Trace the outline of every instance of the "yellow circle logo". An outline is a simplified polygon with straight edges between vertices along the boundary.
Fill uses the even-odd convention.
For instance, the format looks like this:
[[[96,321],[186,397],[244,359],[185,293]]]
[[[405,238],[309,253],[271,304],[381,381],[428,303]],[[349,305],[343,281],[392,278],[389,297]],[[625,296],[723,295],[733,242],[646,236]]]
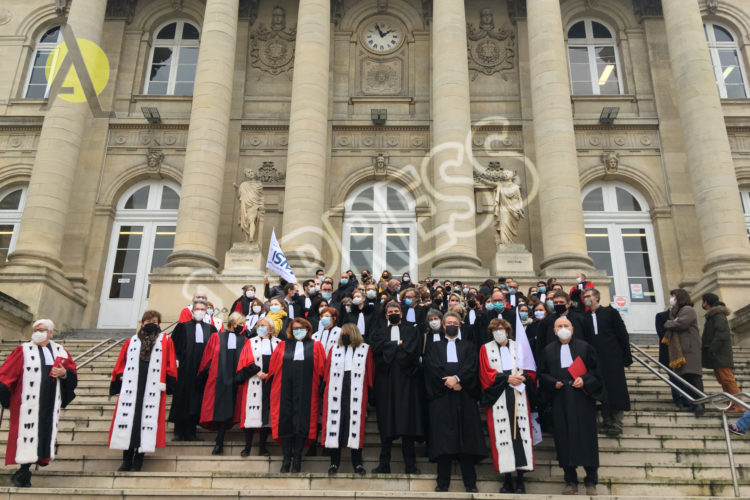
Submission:
[[[110,68],[108,60],[103,50],[95,43],[85,39],[77,39],[78,47],[90,79],[97,95],[101,93],[108,83]],[[63,86],[72,89],[72,93],[60,92],[59,97],[69,102],[80,103],[87,101],[83,86],[76,70],[75,65],[71,65],[67,75],[65,75]],[[48,82],[53,82],[57,75],[66,57],[71,57],[66,43],[61,43],[49,55],[46,63],[45,72]]]

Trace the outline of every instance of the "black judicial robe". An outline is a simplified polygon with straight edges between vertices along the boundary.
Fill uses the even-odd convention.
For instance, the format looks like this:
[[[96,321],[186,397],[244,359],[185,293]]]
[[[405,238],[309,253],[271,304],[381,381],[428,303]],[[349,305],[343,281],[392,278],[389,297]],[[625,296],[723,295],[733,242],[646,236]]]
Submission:
[[[421,439],[426,435],[425,420],[424,382],[419,361],[423,344],[423,337],[414,325],[401,325],[399,328],[401,345],[391,339],[391,327],[387,326],[376,330],[371,337],[371,343],[375,364],[375,402],[379,432],[382,438],[389,439],[405,436]]]
[[[558,341],[549,344],[545,347],[539,360],[537,372],[542,390],[549,395],[549,399],[552,403],[554,438],[557,459],[560,467],[573,466],[598,467],[599,463],[596,406],[596,401],[603,401],[606,397],[601,377],[599,363],[596,352],[592,346],[583,341],[572,339],[569,345],[573,361],[580,356],[588,372],[582,376],[584,383],[583,390],[572,387],[573,380],[567,368],[561,368],[560,353],[562,343]],[[563,387],[559,389],[554,388],[558,380],[564,383]]]
[[[541,355],[548,344],[557,342],[557,337],[554,331],[554,323],[561,316],[553,312],[545,317],[541,322],[536,336],[537,352],[536,351],[537,358]],[[593,332],[590,323],[586,321],[583,315],[571,310],[565,315],[573,327],[573,339],[582,341],[591,344],[593,339]],[[510,324],[515,325],[515,323]]]
[[[402,323],[415,325],[418,327],[425,323],[428,310],[426,306],[417,305],[413,306],[414,314],[414,321],[409,321],[407,318],[407,314],[410,307],[403,304],[401,305],[402,317]]]
[[[212,334],[218,331],[213,325],[201,322],[203,334],[203,343],[196,343],[195,330],[196,321],[190,320],[177,325],[172,335],[176,355],[178,362],[178,376],[172,401],[169,417],[169,422],[189,422],[193,420],[198,421],[203,397],[203,387],[198,384],[197,374],[206,344]]]
[[[238,312],[245,316],[249,315],[251,312],[250,308],[253,300],[248,298],[243,294],[242,296],[235,300],[230,309],[230,314],[233,312]]]
[[[485,444],[483,429],[477,404],[480,394],[478,375],[476,348],[470,341],[456,340],[456,351],[458,362],[447,362],[448,339],[442,338],[440,342],[428,343],[423,360],[426,394],[428,402],[429,427],[428,454],[431,461],[435,461],[442,456],[457,454],[472,455],[477,463],[488,455],[488,450]],[[446,387],[442,378],[455,375],[460,378],[461,391],[455,391]]]
[[[596,311],[598,334],[593,335],[592,344],[596,351],[599,361],[600,369],[607,395],[605,406],[609,409],[615,411],[630,411],[630,400],[625,373],[625,367],[632,365],[633,361],[630,349],[629,336],[625,325],[618,311],[610,306],[606,307],[599,306]],[[593,320],[591,312],[587,312],[585,316],[590,329],[594,332]]]
[[[477,317],[473,326],[474,340],[478,350],[482,345],[494,339],[488,329],[491,320],[497,318],[507,320],[515,331],[515,309],[507,307],[500,312],[494,310],[484,310],[477,314]]]
[[[239,419],[239,415],[235,405],[238,385],[235,379],[236,370],[246,337],[244,334],[236,334],[225,331],[212,334],[206,345],[199,368],[198,379],[201,385],[205,384],[201,409],[200,425],[208,429],[216,429],[216,424],[220,422],[227,422],[236,423]],[[235,335],[235,349],[229,349],[228,341],[231,335]]]

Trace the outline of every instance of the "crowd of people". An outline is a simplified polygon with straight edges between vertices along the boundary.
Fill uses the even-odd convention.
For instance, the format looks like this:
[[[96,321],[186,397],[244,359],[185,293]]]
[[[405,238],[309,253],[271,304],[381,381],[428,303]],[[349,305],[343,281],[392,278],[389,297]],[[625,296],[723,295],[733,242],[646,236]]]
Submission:
[[[174,423],[174,441],[198,441],[197,426],[216,432],[213,455],[222,455],[226,431],[236,425],[244,431],[243,458],[252,454],[254,435],[259,434],[258,455],[269,456],[268,436],[282,445],[281,472],[301,472],[304,447],[311,455],[323,448],[330,457],[329,475],[339,472],[342,448],[350,448],[353,472],[366,475],[362,454],[367,414],[375,412],[380,440],[379,464],[371,473],[390,474],[392,442],[400,439],[405,473],[419,474],[415,446],[426,442],[427,457],[437,464],[437,491],[448,491],[453,461],[459,463],[466,492],[477,491],[475,465],[490,455],[504,493],[525,493],[524,474],[535,469],[534,450],[543,429],[553,434],[558,465],[564,470],[564,495],[579,492],[577,466],[585,469],[585,494],[596,494],[599,461],[598,434],[621,435],[624,413],[631,408],[624,368],[632,364],[628,332],[618,310],[600,304],[600,291],[581,273],[568,292],[553,278],[521,291],[513,278],[488,279],[479,286],[435,279],[413,282],[407,272],[395,280],[387,270],[376,280],[369,271],[341,273],[337,284],[320,269],[313,280],[271,286],[267,277],[262,288],[246,284],[224,324],[217,318],[205,292],[199,290],[181,313],[171,336],[161,330],[161,313],[147,310],[135,335],[125,341],[112,372],[110,394],[118,396],[109,436],[109,448],[123,451],[121,471],[141,471],[144,455],[166,445],[166,421]],[[0,402],[12,412],[6,464],[22,464],[12,479],[16,486],[30,485],[29,463],[46,464],[53,456],[59,410],[73,398],[76,381],[75,363],[63,348],[50,340],[54,328],[50,320],[35,321],[32,341],[17,347],[0,369]],[[701,345],[687,291],[674,290],[672,307],[656,320],[663,343],[662,360],[694,386],[700,388]],[[713,334],[704,336],[703,364],[710,363],[721,383],[735,384],[729,361],[723,356],[726,339],[718,296],[703,296]],[[167,394],[173,395],[169,415],[165,414]]]

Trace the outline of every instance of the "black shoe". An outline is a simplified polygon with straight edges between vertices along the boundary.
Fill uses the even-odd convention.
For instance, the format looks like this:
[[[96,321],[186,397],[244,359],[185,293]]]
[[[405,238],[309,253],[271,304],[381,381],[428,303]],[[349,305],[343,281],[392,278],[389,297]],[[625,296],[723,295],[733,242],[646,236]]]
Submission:
[[[330,466],[328,469],[328,473],[329,475],[333,475],[337,473],[338,471],[339,466],[337,465],[330,465]]]
[[[415,466],[409,466],[411,467],[406,467],[405,472],[405,474],[413,474],[417,475],[421,474],[421,470]]]
[[[301,459],[297,458],[294,458],[292,466],[292,470],[290,470],[294,473],[300,473],[301,471]]]
[[[478,491],[477,487],[475,486],[471,486],[473,487],[466,487],[465,490],[466,492],[473,493],[477,493]]]
[[[290,459],[285,457],[282,462],[280,473],[290,473],[291,461]]]
[[[513,483],[512,478],[506,476],[502,488],[500,489],[500,493],[504,493],[508,494],[516,492]]]
[[[132,464],[133,463],[125,462],[125,460],[117,470],[119,472],[131,471]]]
[[[138,453],[136,452],[134,456],[133,462],[132,466],[130,470],[138,472],[141,471],[145,454],[143,453]]]
[[[265,447],[261,447],[259,451],[259,456],[270,457],[270,453]]]
[[[355,466],[354,471],[357,474],[361,475],[365,475],[367,471],[366,470],[363,466],[362,464]]]
[[[438,492],[446,492],[448,491],[448,487],[436,486],[435,490],[433,491]]]
[[[526,492],[523,477],[521,476],[520,475],[517,479],[516,487],[515,492],[517,494],[525,494]]]
[[[29,468],[25,469],[21,468],[16,471],[11,478],[12,484],[17,487],[22,488],[26,488],[31,487],[30,479],[31,477],[31,472]]]
[[[250,454],[251,449],[248,447],[246,447],[241,451],[240,456],[243,457],[248,457]]]
[[[374,469],[372,471],[373,474],[389,474],[391,473],[390,466],[389,464],[383,464],[381,463]]]
[[[703,415],[705,411],[705,407],[703,404],[699,404],[694,406],[693,409],[695,416],[701,416]]]
[[[221,455],[223,452],[223,444],[217,443],[212,451],[212,455]]]

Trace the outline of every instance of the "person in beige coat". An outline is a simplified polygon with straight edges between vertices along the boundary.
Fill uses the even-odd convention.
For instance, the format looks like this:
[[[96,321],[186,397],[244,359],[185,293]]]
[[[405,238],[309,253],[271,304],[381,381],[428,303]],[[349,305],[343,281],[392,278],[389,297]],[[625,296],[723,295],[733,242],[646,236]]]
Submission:
[[[704,388],[702,379],[701,340],[697,319],[697,315],[687,290],[682,289],[675,289],[670,292],[670,313],[669,318],[664,325],[667,331],[662,341],[669,347],[670,368],[691,385],[702,392]],[[684,411],[692,411],[699,415],[704,412],[704,405],[689,405],[686,400]],[[693,392],[685,388],[688,393]],[[694,397],[698,397],[697,393]]]

